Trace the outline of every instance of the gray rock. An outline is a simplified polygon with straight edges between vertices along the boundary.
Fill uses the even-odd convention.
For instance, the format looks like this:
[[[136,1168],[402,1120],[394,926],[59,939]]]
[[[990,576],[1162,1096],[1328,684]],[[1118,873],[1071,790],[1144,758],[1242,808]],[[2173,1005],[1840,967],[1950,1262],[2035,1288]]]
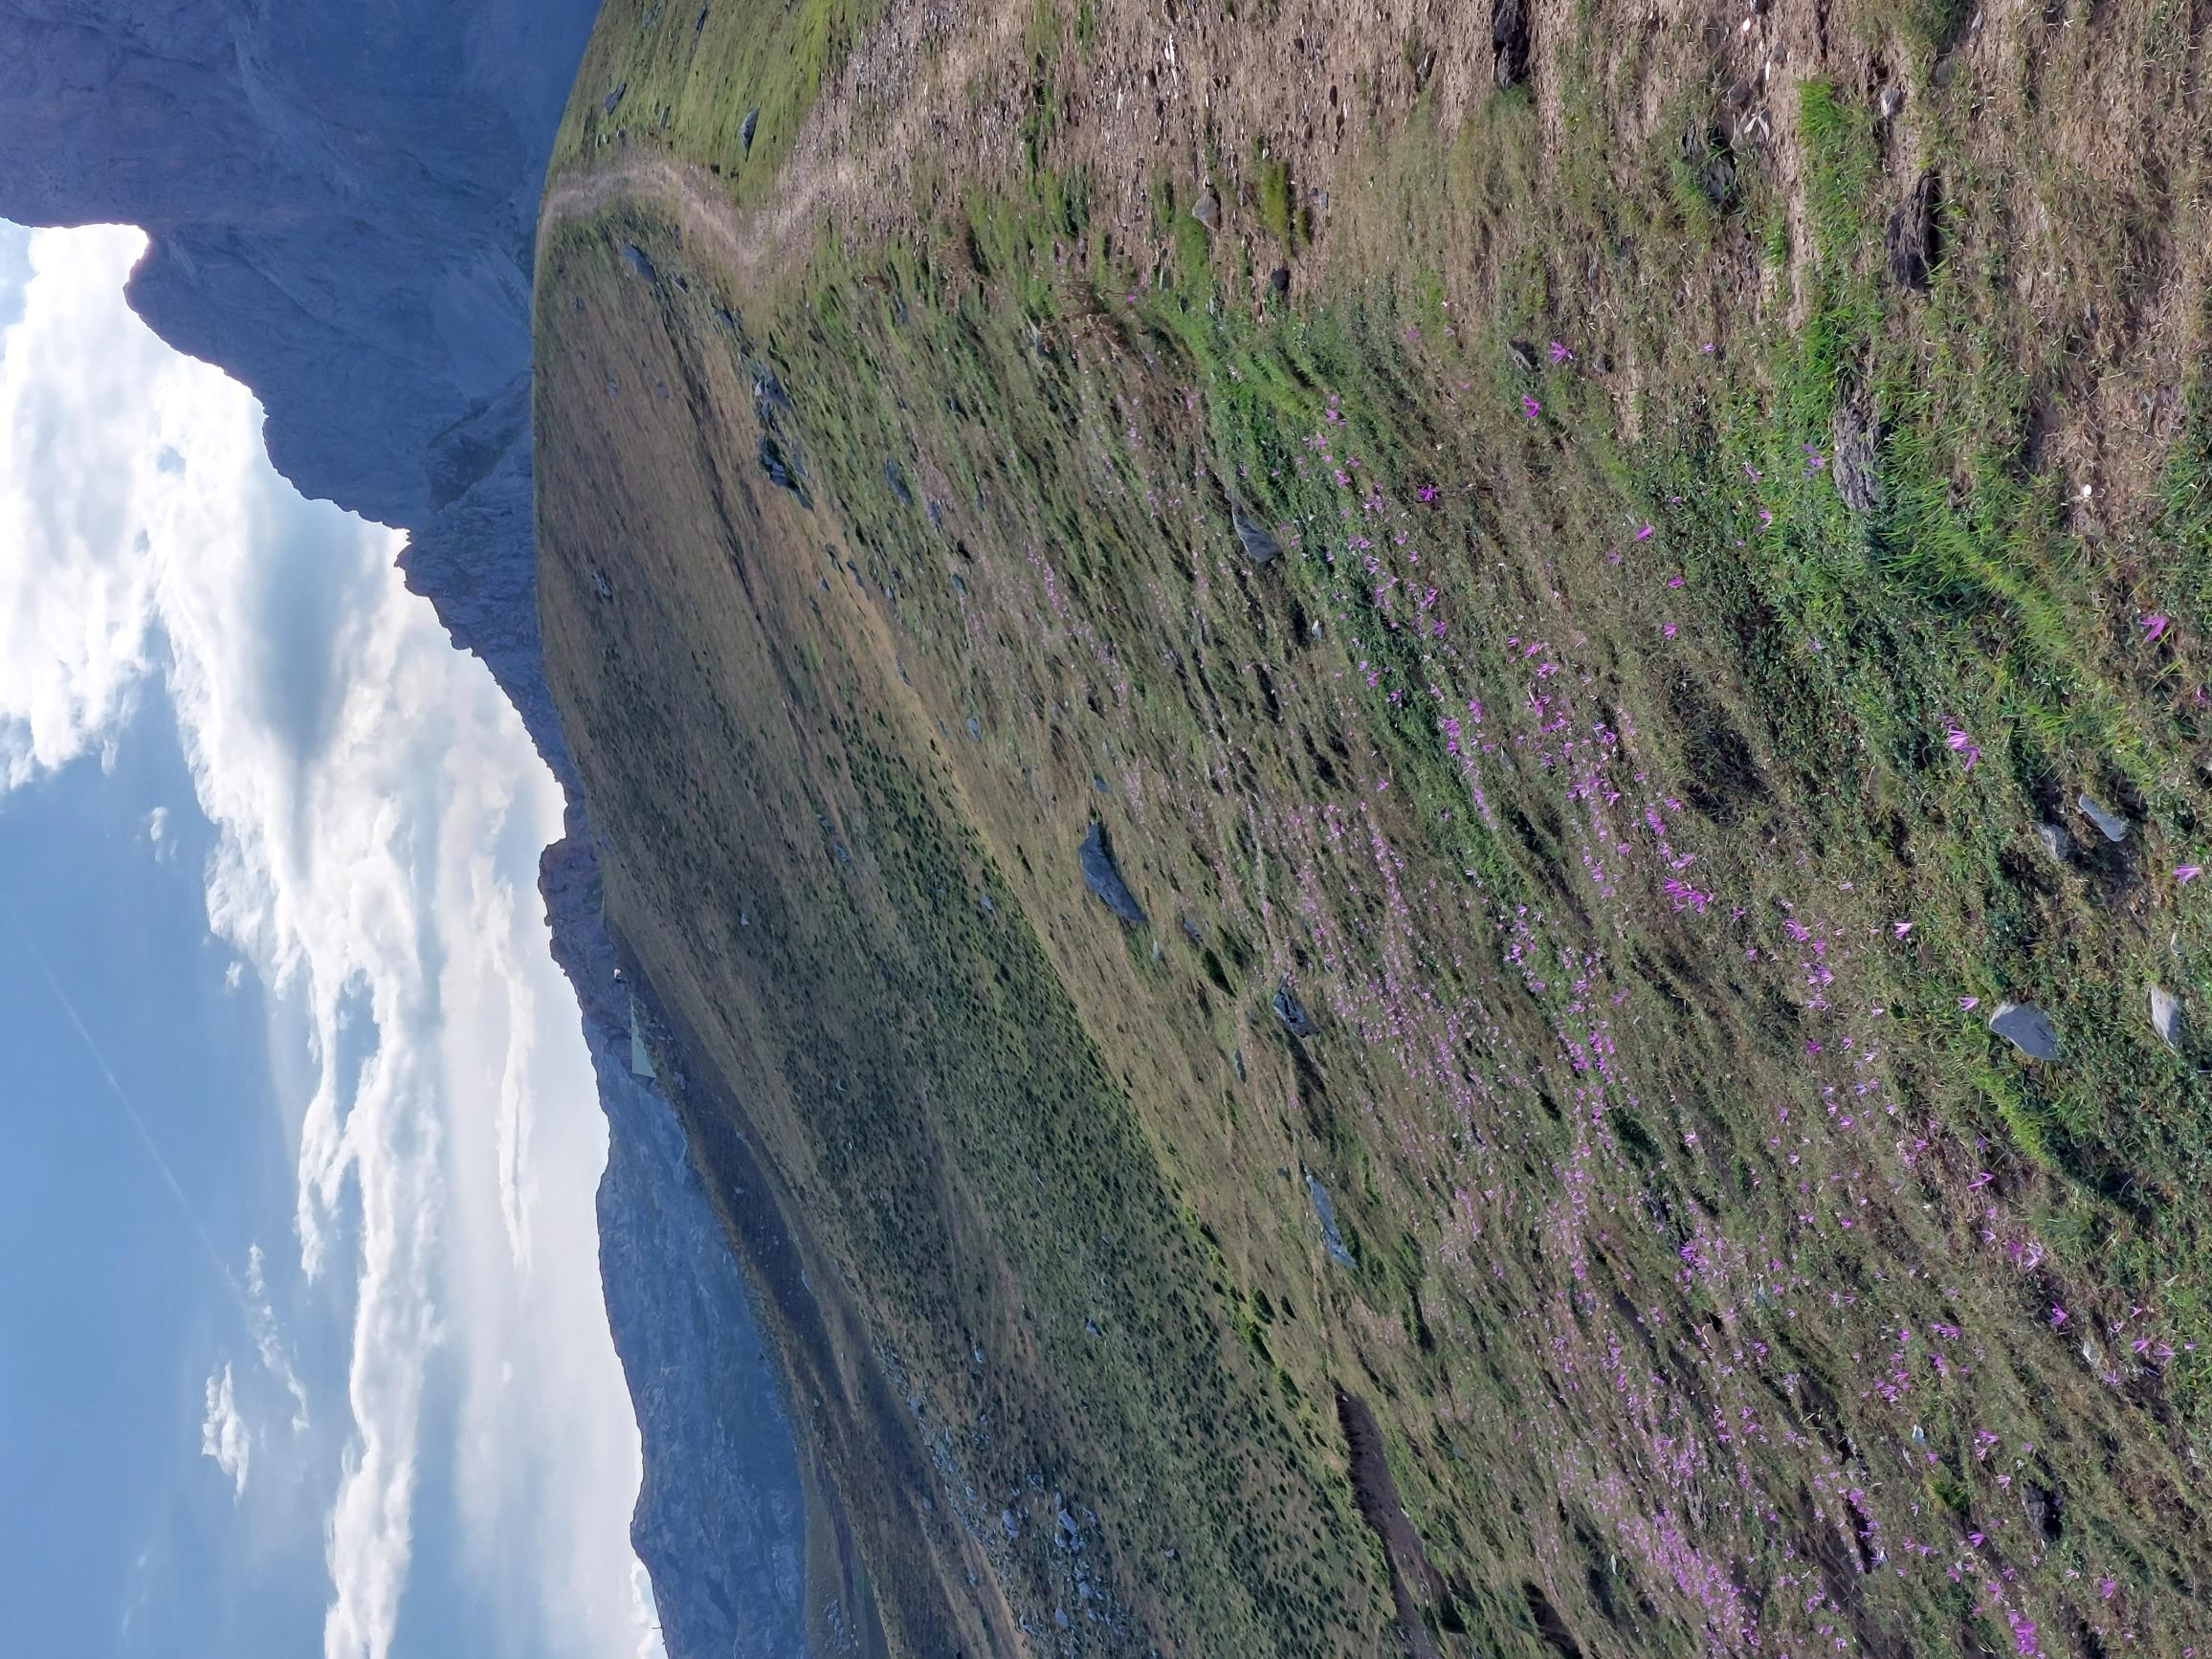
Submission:
[[[1294,1037],[1301,1039],[1311,1038],[1318,1034],[1318,1029],[1286,979],[1280,984],[1272,1001],[1272,1010],[1280,1023]]]
[[[2045,1013],[2033,1006],[2002,1001],[1989,1020],[1987,1029],[2012,1043],[2020,1051],[2038,1061],[2051,1061],[2057,1054],[2057,1036]]]
[[[656,268],[651,258],[635,243],[625,243],[622,250],[623,256],[636,274],[650,283],[657,281]]]
[[[1220,216],[1220,200],[1216,192],[1209,188],[1202,193],[1192,207],[1190,215],[1211,232],[1218,228]]]
[[[794,407],[788,394],[778,377],[771,371],[757,367],[753,371],[753,385],[757,417],[764,424],[772,421],[777,411],[790,411]],[[731,316],[728,326],[737,327],[737,320]]]
[[[1332,1260],[1348,1269],[1356,1270],[1357,1264],[1342,1242],[1330,1194],[1319,1180],[1309,1173],[1306,1179],[1310,1200],[1321,1227],[1325,1250]]]
[[[792,494],[805,503],[808,500],[796,470],[772,435],[763,432],[758,441],[757,455],[760,466],[772,484]]]
[[[2078,794],[2076,805],[2096,826],[2108,841],[2116,844],[2125,840],[2129,831],[2129,825],[2126,819],[2108,810],[2087,793]]]
[[[2185,1017],[2178,998],[2161,985],[2154,984],[2149,991],[2150,1017],[2154,1029],[2169,1051],[2179,1053],[2186,1040]]]
[[[2070,862],[2074,851],[2072,838],[2065,829],[2056,823],[2046,821],[2037,826],[2035,832],[2039,845],[2051,860],[2062,865]]]
[[[754,141],[759,118],[759,111],[757,107],[748,111],[742,122],[741,128],[741,155],[748,157]]]
[[[1230,503],[1232,524],[1238,539],[1248,556],[1257,564],[1266,564],[1280,555],[1282,549],[1275,539],[1264,525],[1249,515],[1232,497]]]
[[[1114,860],[1102,825],[1095,821],[1091,826],[1079,849],[1078,859],[1086,885],[1093,894],[1125,923],[1143,923],[1146,916],[1123,879]]]
[[[2063,1502],[2058,1491],[2028,1479],[2022,1487],[2024,1507],[2029,1520],[2047,1545],[2059,1542],[2063,1535]]]

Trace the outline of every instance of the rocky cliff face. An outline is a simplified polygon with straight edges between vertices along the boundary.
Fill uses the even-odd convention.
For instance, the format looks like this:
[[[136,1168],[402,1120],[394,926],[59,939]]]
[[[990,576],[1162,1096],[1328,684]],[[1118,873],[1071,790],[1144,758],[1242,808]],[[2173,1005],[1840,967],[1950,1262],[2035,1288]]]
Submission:
[[[264,403],[271,459],[300,491],[409,532],[405,570],[460,646],[485,660],[570,796],[566,838],[546,852],[541,876],[558,957],[576,988],[611,1136],[599,1199],[602,1272],[613,1333],[638,1413],[647,1469],[632,1537],[653,1579],[671,1655],[799,1652],[799,1493],[795,1452],[739,1272],[665,1101],[628,1072],[629,1008],[601,923],[591,835],[542,675],[535,590],[529,419],[531,244],[545,157],[595,11],[595,0],[400,0],[376,8],[267,9],[248,0],[0,0],[0,217],[34,226],[128,221],[152,238],[129,289],[132,305],[166,342],[227,369]]]

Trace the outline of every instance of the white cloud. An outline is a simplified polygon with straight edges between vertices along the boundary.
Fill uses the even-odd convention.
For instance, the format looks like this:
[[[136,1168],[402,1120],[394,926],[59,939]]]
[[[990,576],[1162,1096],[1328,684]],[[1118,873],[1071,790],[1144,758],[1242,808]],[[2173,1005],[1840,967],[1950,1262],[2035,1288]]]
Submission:
[[[232,1483],[235,1497],[243,1497],[248,1479],[252,1438],[235,1405],[232,1367],[227,1361],[218,1372],[210,1376],[206,1383],[206,1412],[202,1427],[201,1454],[211,1459]]]
[[[20,321],[0,329],[0,791],[81,756],[111,758],[135,697],[166,694],[214,845],[206,878],[210,924],[269,989],[274,1041],[308,1053],[314,1088],[285,1126],[299,1147],[295,1229],[306,1276],[349,1278],[354,1315],[345,1364],[349,1434],[327,1514],[327,1659],[380,1659],[390,1649],[411,1554],[413,1502],[422,1480],[451,1481],[463,1517],[466,1562],[517,1651],[605,1654],[648,1645],[626,1529],[639,1476],[637,1437],[600,1301],[593,1193],[607,1149],[572,998],[552,964],[533,886],[536,849],[560,831],[559,792],[480,664],[456,653],[392,567],[397,535],[294,496],[267,466],[254,401],[215,370],[162,347],[122,305],[121,283],[144,240],[133,231],[34,232]],[[259,1251],[249,1259],[248,1335],[303,1425],[310,1403],[269,1301]],[[434,1355],[455,1360],[454,1443],[424,1443]]]
[[[150,812],[145,830],[149,841],[157,845],[162,842],[166,834],[168,813],[166,807],[158,806]]]
[[[258,1358],[266,1373],[285,1389],[293,1404],[291,1427],[295,1435],[305,1433],[310,1425],[308,1396],[266,1290],[265,1258],[258,1242],[249,1247],[248,1269],[244,1287],[247,1319]],[[227,970],[226,984],[233,989],[235,983]]]

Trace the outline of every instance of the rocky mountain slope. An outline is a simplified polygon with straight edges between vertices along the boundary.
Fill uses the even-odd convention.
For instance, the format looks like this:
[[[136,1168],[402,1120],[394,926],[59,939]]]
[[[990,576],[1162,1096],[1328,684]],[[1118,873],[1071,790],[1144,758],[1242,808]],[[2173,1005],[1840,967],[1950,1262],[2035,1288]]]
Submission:
[[[570,795],[569,835],[546,854],[542,882],[558,955],[576,988],[610,1128],[609,1164],[599,1194],[602,1268],[611,1324],[638,1411],[648,1473],[632,1531],[654,1585],[672,1655],[800,1652],[798,1557],[805,1534],[792,1442],[733,1256],[663,1098],[630,1073],[630,1003],[601,923],[594,849],[541,666],[531,520],[529,285],[533,233],[545,158],[595,10],[589,2],[273,9],[213,0],[127,6],[0,0],[0,216],[33,225],[124,221],[144,227],[152,243],[130,286],[130,302],[168,343],[225,367],[265,405],[270,455],[299,490],[409,532],[405,569],[461,647],[484,658]]]
[[[2212,588],[2202,7],[1880,1],[1707,5],[907,0],[693,9],[608,0],[565,118],[539,244],[535,411],[545,661],[602,842],[608,909],[691,1081],[675,1099],[713,1188],[782,1218],[745,1249],[805,1445],[843,1493],[890,1650],[1068,1654],[2185,1652],[2206,1641],[2211,1096],[2186,1022],[2207,994],[2205,596]]]

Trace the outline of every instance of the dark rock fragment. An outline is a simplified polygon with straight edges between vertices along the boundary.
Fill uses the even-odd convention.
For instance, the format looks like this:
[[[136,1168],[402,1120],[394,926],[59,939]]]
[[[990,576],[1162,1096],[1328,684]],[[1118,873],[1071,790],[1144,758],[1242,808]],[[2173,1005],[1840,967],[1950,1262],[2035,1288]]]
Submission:
[[[896,459],[887,459],[884,464],[884,476],[888,486],[902,505],[909,506],[913,505],[913,497]]]
[[[1709,122],[1692,122],[1686,127],[1681,144],[1682,158],[1700,194],[1716,210],[1730,211],[1737,200],[1738,174],[1726,134]]]
[[[626,243],[623,248],[623,256],[636,274],[649,282],[657,282],[657,271],[652,260],[639,247],[632,243]]]
[[[1493,0],[1493,43],[1494,82],[1499,89],[1508,89],[1520,84],[1527,79],[1530,49],[1530,19],[1527,0]]]
[[[2024,1483],[2023,1490],[2024,1505],[2028,1517],[2046,1544],[2056,1544],[2063,1534],[2062,1500],[2057,1491],[2031,1480]]]
[[[1280,984],[1272,1001],[1272,1010],[1283,1027],[1295,1038],[1304,1039],[1318,1035],[1318,1029],[1286,979]]]
[[[1144,913],[1123,879],[1114,860],[1101,824],[1093,822],[1080,847],[1078,857],[1085,882],[1091,893],[1125,922],[1141,923],[1146,919]]]
[[[793,407],[791,401],[779,380],[774,374],[763,369],[756,369],[754,376],[754,394],[757,418],[764,424],[772,422],[777,411],[789,411]]]
[[[1282,550],[1276,540],[1264,525],[1247,514],[1240,504],[1232,498],[1230,502],[1232,524],[1238,539],[1247,554],[1255,564],[1265,564],[1279,556]]]
[[[1306,1178],[1310,1199],[1322,1230],[1324,1249],[1332,1260],[1348,1269],[1356,1269],[1357,1264],[1342,1241],[1330,1194],[1318,1179],[1309,1173]]]
[[[1893,212],[1888,223],[1885,238],[1890,279],[1899,287],[1925,293],[1930,288],[1932,269],[1939,260],[1936,219],[1939,190],[1934,169],[1923,171],[1904,203]]]
[[[796,496],[803,504],[809,504],[807,496],[796,468],[792,465],[772,434],[763,432],[760,438],[757,453],[759,463],[771,483]]]
[[[754,141],[760,112],[757,107],[748,111],[741,123],[740,136],[741,155],[748,156]]]

